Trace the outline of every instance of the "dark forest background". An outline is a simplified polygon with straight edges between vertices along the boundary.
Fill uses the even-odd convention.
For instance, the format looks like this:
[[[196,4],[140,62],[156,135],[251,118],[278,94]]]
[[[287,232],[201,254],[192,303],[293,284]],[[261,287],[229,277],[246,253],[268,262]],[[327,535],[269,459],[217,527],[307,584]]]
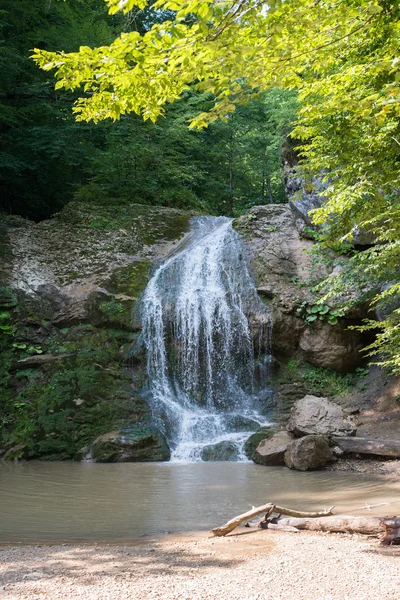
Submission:
[[[104,0],[2,0],[0,16],[0,205],[3,212],[21,215],[37,221],[52,216],[73,198],[86,202],[117,203],[134,202],[200,210],[215,214],[237,215],[255,204],[285,201],[282,161],[282,150],[295,114],[295,97],[287,91],[275,89],[241,107],[225,122],[216,122],[203,131],[189,131],[187,121],[193,114],[207,109],[214,102],[212,97],[188,91],[181,100],[167,107],[165,116],[154,124],[134,115],[126,116],[117,122],[75,123],[72,108],[75,96],[65,91],[55,91],[52,75],[39,70],[29,57],[33,48],[74,51],[81,45],[97,46],[109,43],[123,31],[135,29],[143,33],[156,21],[167,18],[169,14],[148,10],[109,17]]]

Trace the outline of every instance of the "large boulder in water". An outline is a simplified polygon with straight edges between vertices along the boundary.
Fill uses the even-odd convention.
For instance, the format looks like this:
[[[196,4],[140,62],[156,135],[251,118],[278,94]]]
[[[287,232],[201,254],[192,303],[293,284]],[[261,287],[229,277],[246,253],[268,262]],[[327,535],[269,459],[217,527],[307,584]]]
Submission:
[[[238,460],[239,456],[239,452],[237,446],[233,442],[229,441],[223,441],[213,445],[206,446],[202,449],[201,456],[202,461],[234,461]]]
[[[355,425],[348,419],[344,418],[342,407],[326,398],[308,395],[303,398],[295,402],[291,410],[291,414],[289,422],[287,426],[288,431],[299,437],[309,435],[348,436],[355,435],[356,429]]]
[[[280,466],[284,465],[284,456],[289,444],[293,439],[291,435],[285,431],[281,431],[272,436],[272,438],[263,440],[256,449],[252,458],[255,463],[267,466]]]
[[[277,431],[276,427],[272,426],[264,426],[250,436],[247,440],[245,444],[244,449],[247,458],[251,460],[253,456],[256,449],[263,440],[270,439]]]
[[[94,442],[91,449],[91,454],[93,462],[101,462],[105,463],[114,462],[136,462],[141,461],[145,462],[166,461],[170,460],[170,451],[166,439],[156,428],[150,427],[138,427],[124,429],[107,433],[98,437]]]
[[[326,436],[318,435],[310,435],[290,442],[284,455],[284,461],[287,467],[297,470],[303,471],[321,468],[333,460],[329,445],[329,441]]]

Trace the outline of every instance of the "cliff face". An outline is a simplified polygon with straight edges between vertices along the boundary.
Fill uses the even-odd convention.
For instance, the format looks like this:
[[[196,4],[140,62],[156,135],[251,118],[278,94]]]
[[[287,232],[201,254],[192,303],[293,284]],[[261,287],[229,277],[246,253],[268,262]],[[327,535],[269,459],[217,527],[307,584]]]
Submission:
[[[108,207],[71,203],[56,218],[36,224],[16,217],[6,218],[1,225],[0,338],[2,357],[0,368],[0,389],[2,400],[0,419],[0,458],[82,459],[89,454],[97,460],[167,460],[170,452],[161,433],[154,428],[149,407],[137,392],[146,379],[144,358],[131,351],[141,331],[135,308],[154,265],[180,246],[188,235],[190,214],[179,210],[144,206]],[[306,323],[304,311],[312,305],[311,283],[324,275],[324,267],[314,263],[309,251],[314,243],[302,236],[303,225],[289,205],[268,205],[254,208],[234,223],[245,242],[250,264],[260,295],[273,314],[272,353],[283,364],[292,359],[341,372],[353,370],[359,364],[361,343],[357,333],[346,330],[353,321],[344,319],[333,327],[328,321],[329,313],[312,323]],[[290,402],[314,389],[295,382],[284,391]]]
[[[136,427],[141,440],[149,440],[147,456],[142,447],[140,457],[151,458],[154,433],[151,429],[149,406],[135,393],[144,377],[144,365],[138,361],[129,365],[125,358],[141,329],[135,321],[135,305],[147,282],[152,265],[175,249],[188,233],[190,214],[177,210],[136,205],[115,208],[71,203],[56,218],[36,224],[19,218],[7,218],[2,225],[2,246],[3,264],[0,295],[2,360],[0,384],[2,395],[0,454],[8,458],[31,457],[62,459],[84,456],[85,448],[97,437],[112,430],[128,427],[132,438]]]
[[[361,358],[359,351],[362,346],[359,334],[346,328],[355,322],[345,318],[333,326],[329,321],[330,313],[320,315],[311,323],[306,321],[307,309],[311,310],[315,301],[310,290],[319,280],[328,274],[327,268],[314,260],[310,252],[314,243],[303,236],[304,223],[290,205],[266,205],[252,208],[247,214],[236,220],[235,225],[245,240],[251,266],[259,294],[270,308],[273,316],[272,347],[273,354],[279,359],[287,360],[296,357],[318,367],[324,367],[343,373],[353,370],[359,363]]]

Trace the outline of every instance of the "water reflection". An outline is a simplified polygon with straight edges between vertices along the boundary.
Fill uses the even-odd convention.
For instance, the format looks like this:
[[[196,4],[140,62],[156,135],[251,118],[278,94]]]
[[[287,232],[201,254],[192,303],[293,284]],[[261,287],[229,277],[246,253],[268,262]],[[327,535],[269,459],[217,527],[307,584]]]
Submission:
[[[354,512],[366,503],[373,504],[388,502],[390,506],[377,507],[367,514],[400,514],[400,483],[362,475],[319,471],[307,473],[294,472],[284,468],[269,468],[243,463],[199,463],[183,464],[163,463],[111,464],[29,462],[18,464],[0,463],[0,542],[25,542],[130,541],[143,537],[163,533],[208,529],[253,506],[271,501],[295,508],[309,510],[320,509],[335,504],[340,512]],[[355,514],[365,514],[364,509]]]

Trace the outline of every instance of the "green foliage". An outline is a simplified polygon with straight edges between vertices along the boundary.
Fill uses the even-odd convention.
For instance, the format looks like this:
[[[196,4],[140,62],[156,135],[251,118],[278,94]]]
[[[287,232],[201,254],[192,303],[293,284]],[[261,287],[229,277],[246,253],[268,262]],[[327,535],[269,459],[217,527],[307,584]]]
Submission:
[[[339,318],[344,316],[345,312],[342,308],[333,308],[323,303],[309,304],[306,300],[297,308],[296,313],[303,318],[307,324],[311,324],[317,320],[327,322],[331,325],[336,325]]]
[[[2,182],[0,193],[0,210],[18,213],[36,220],[49,216],[58,210],[73,196],[74,186],[85,180],[87,163],[95,147],[103,139],[103,129],[76,123],[70,113],[74,98],[72,94],[63,94],[53,91],[49,75],[38,71],[28,58],[33,47],[75,50],[84,42],[96,45],[109,43],[113,40],[115,24],[125,21],[123,16],[109,18],[103,0],[75,0],[46,2],[42,0],[3,0],[0,15],[1,44],[0,49],[0,176]]]
[[[73,328],[49,344],[49,351],[74,353],[73,357],[51,365],[47,365],[41,369],[25,369],[15,373],[19,382],[16,394],[9,394],[3,404],[2,418],[0,422],[0,439],[5,442],[23,443],[26,447],[25,455],[53,459],[62,459],[71,458],[84,446],[98,435],[111,429],[117,424],[132,416],[133,402],[129,393],[123,391],[124,387],[128,390],[129,379],[120,366],[121,359],[119,350],[121,342],[129,339],[129,333],[118,331],[116,335],[110,335],[107,330],[99,330],[89,326],[79,326]]]
[[[307,363],[302,363],[293,359],[283,366],[279,375],[279,379],[286,382],[302,382],[312,392],[326,396],[331,397],[343,396],[351,392],[360,377],[364,377],[366,373],[364,369],[362,372],[358,369],[353,373],[342,375],[332,370],[319,367],[315,367]]]

